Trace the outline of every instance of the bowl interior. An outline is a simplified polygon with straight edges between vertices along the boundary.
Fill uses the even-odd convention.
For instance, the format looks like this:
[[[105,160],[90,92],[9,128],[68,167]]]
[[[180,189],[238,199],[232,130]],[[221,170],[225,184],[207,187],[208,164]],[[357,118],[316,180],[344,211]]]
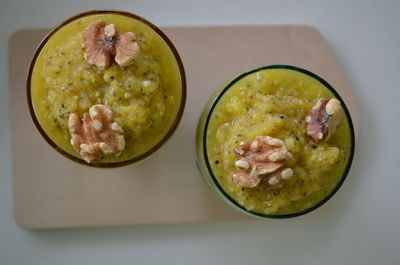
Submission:
[[[27,96],[30,113],[36,127],[47,142],[56,150],[64,156],[74,161],[84,165],[96,167],[117,167],[127,165],[141,160],[149,156],[159,149],[174,133],[182,117],[186,100],[186,80],[184,68],[178,52],[172,43],[164,33],[157,27],[150,22],[139,16],[127,12],[114,10],[94,10],[78,14],[64,21],[53,29],[42,41],[38,47],[31,62],[27,80]],[[100,15],[110,15],[127,17],[143,24],[158,35],[166,45],[172,54],[176,62],[178,69],[181,87],[179,88],[180,98],[179,102],[176,103],[177,107],[176,115],[169,128],[159,141],[146,151],[136,156],[123,161],[96,163],[87,163],[82,159],[68,152],[58,145],[46,132],[46,131],[40,123],[35,111],[35,107],[32,98],[32,77],[38,57],[50,39],[55,36],[59,31],[64,30],[65,26],[82,18]]]
[[[262,218],[277,218],[275,219],[289,218],[303,215],[318,208],[331,198],[341,186],[345,180],[349,172],[353,159],[355,144],[355,138],[354,129],[351,117],[347,107],[346,106],[344,101],[332,86],[320,77],[313,73],[304,69],[298,67],[287,65],[271,65],[257,68],[241,74],[228,83],[223,89],[215,94],[210,109],[206,115],[204,128],[202,138],[202,146],[204,159],[207,171],[211,179],[219,194],[232,206],[245,213]],[[262,70],[266,70],[267,69],[287,69],[297,71],[307,75],[315,79],[324,85],[341,103],[350,128],[350,150],[349,159],[344,171],[340,179],[332,191],[323,199],[314,205],[308,208],[298,212],[287,214],[275,214],[277,215],[264,214],[246,209],[246,208],[241,205],[226,192],[216,178],[209,161],[207,147],[207,133],[211,117],[216,106],[227,91],[236,83],[243,78],[249,75]]]

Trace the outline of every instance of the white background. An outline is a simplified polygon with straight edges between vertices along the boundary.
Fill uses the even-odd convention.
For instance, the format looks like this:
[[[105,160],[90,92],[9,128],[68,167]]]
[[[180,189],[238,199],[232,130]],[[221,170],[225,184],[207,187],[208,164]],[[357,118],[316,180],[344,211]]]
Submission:
[[[400,67],[400,1],[265,1],[202,0],[197,1],[110,0],[106,1],[80,0],[53,1],[49,0],[0,0],[0,75],[0,264],[59,264],[246,264],[400,264],[400,160],[399,155],[400,117],[400,89],[399,85]],[[138,14],[161,26],[207,25],[276,24],[305,24],[313,26],[322,33],[331,47],[358,100],[361,114],[361,134],[357,143],[357,151],[351,172],[343,187],[326,206],[315,214],[289,220],[274,220],[245,222],[122,227],[118,228],[104,228],[33,231],[22,229],[14,223],[12,212],[8,75],[8,38],[13,31],[24,28],[49,28],[78,11],[109,8],[131,11]]]

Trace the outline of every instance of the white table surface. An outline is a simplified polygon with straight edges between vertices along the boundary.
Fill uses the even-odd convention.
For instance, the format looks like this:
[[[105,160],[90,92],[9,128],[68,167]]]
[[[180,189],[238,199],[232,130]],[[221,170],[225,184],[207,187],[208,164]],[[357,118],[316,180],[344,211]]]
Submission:
[[[400,129],[400,88],[398,84],[400,55],[400,1],[351,1],[347,0],[323,1],[243,1],[238,5],[234,0],[182,1],[76,0],[53,1],[49,0],[1,0],[0,11],[0,31],[1,35],[0,64],[0,265],[19,264],[154,264],[158,263],[177,264],[400,264],[400,159],[398,154]],[[130,11],[142,15],[159,26],[267,24],[307,24],[315,27],[325,36],[357,97],[361,114],[361,134],[357,143],[357,151],[351,172],[343,187],[327,205],[316,214],[288,220],[276,220],[224,223],[170,225],[36,231],[25,230],[15,224],[12,212],[10,137],[8,91],[8,38],[13,31],[24,28],[41,28],[53,26],[64,18],[82,10],[112,8]]]

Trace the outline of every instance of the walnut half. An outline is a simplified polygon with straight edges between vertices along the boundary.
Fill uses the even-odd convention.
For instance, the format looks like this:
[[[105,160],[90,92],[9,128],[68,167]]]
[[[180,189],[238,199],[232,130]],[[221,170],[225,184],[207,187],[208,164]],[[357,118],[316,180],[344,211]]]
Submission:
[[[68,124],[71,137],[71,144],[87,163],[93,163],[98,162],[103,155],[112,156],[119,156],[125,147],[125,141],[122,128],[116,122],[112,122],[112,111],[107,108],[106,106],[98,104],[99,105],[94,105],[89,109],[89,113],[84,113],[81,121],[78,114],[72,112],[69,116],[69,120]]]
[[[239,186],[252,188],[257,186],[262,180],[266,179],[266,185],[268,185],[272,188],[279,188],[283,186],[284,181],[291,178],[293,174],[293,170],[289,168],[281,168],[293,157],[287,149],[283,141],[279,139],[268,136],[257,136],[252,142],[244,141],[240,143],[239,147],[235,148],[236,159],[235,165],[238,170],[233,176],[233,181]]]
[[[110,24],[106,25],[104,21],[99,20],[90,24],[85,30],[83,34],[83,44],[85,60],[89,63],[97,66],[98,67],[108,67],[111,63],[113,58],[120,66],[126,66],[130,65],[140,52],[140,48],[136,40],[135,34],[131,32],[122,33],[117,30],[114,24]]]
[[[334,98],[330,99],[326,98],[320,98],[311,110],[309,114],[306,118],[307,127],[306,128],[307,135],[309,135],[314,142],[319,142],[323,140],[328,140],[332,134],[336,131],[337,126],[339,125],[342,118],[342,114],[340,101]]]

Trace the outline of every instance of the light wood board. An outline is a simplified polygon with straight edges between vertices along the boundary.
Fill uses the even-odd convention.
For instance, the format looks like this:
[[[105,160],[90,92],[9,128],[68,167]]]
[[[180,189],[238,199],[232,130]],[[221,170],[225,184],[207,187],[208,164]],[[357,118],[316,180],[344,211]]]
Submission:
[[[162,29],[174,43],[182,58],[186,70],[188,82],[188,96],[185,113],[177,131],[170,141],[150,158],[138,164],[115,169],[96,169],[80,165],[65,158],[50,147],[35,128],[28,111],[25,86],[27,70],[35,49],[48,30],[21,30],[12,35],[9,44],[10,51],[12,150],[12,167],[14,210],[16,222],[25,228],[55,228],[196,222],[204,222],[225,220],[245,220],[251,218],[237,212],[224,203],[206,184],[202,179],[195,164],[195,131],[198,118],[206,102],[216,88],[235,75],[258,66],[276,64],[288,64],[302,67],[314,72],[322,77],[338,90],[347,104],[354,120],[356,131],[358,130],[358,116],[356,103],[341,71],[336,62],[332,53],[320,33],[311,27],[303,26],[240,26],[236,27],[187,27]]]

